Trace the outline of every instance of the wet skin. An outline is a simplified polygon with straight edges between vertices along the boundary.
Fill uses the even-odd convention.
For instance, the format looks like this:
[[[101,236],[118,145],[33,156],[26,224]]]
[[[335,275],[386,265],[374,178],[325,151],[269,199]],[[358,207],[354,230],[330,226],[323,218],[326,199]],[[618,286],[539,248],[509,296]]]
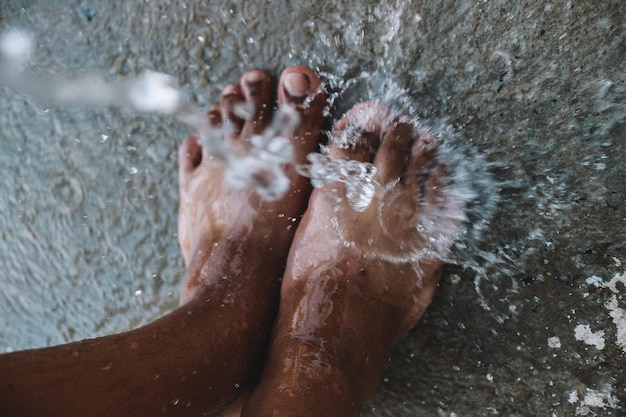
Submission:
[[[314,191],[291,248],[281,290],[279,315],[273,333],[269,355],[259,384],[243,407],[243,417],[342,417],[357,416],[362,405],[374,392],[381,378],[391,346],[418,322],[431,300],[441,274],[442,260],[455,236],[463,208],[445,195],[450,178],[447,168],[439,159],[434,138],[405,117],[394,117],[383,106],[367,103],[355,107],[337,124],[330,146],[330,157],[373,162],[378,169],[376,176],[376,193],[370,206],[362,212],[354,211],[345,198],[345,188],[340,184],[329,184]]]
[[[148,325],[125,333],[53,347],[0,355],[0,416],[77,416],[218,415],[221,408],[240,395],[249,386],[263,357],[271,324],[277,309],[279,283],[292,238],[310,192],[308,180],[296,175],[292,167],[285,167],[292,184],[283,198],[272,202],[264,201],[249,189],[232,190],[223,185],[223,162],[213,159],[194,137],[189,137],[180,148],[180,191],[179,238],[187,268],[181,293],[181,307]],[[226,141],[240,151],[246,150],[252,135],[265,129],[273,115],[269,77],[263,71],[250,71],[242,77],[241,84],[228,86],[222,94],[219,105],[208,113],[212,126],[230,125],[233,129]],[[304,163],[305,155],[317,148],[325,101],[316,75],[306,67],[290,67],[282,73],[278,88],[278,105],[293,107],[300,115],[300,121],[288,136],[295,148],[296,163]],[[237,117],[234,107],[243,103],[253,114],[248,120]]]

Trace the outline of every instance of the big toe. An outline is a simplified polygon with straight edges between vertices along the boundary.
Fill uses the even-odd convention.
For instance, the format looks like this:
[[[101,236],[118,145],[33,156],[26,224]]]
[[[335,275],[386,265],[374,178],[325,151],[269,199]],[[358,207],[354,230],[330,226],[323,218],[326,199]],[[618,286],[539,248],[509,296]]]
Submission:
[[[377,177],[382,184],[395,182],[404,178],[407,166],[410,159],[412,145],[417,134],[417,127],[414,121],[404,115],[393,119],[386,127],[386,131],[382,133],[383,138],[375,157],[374,163],[377,168]]]
[[[295,149],[296,163],[304,163],[306,155],[316,149],[319,140],[320,132],[324,117],[323,112],[326,103],[321,81],[312,69],[304,66],[294,66],[285,69],[281,75],[278,88],[278,102],[283,115],[290,119],[284,122],[293,124],[287,135],[291,139]]]
[[[335,125],[330,144],[330,154],[332,157],[363,162],[371,162],[376,152],[380,142],[381,134],[389,116],[389,111],[387,107],[373,102],[367,102],[358,104],[348,111],[339,122]]]

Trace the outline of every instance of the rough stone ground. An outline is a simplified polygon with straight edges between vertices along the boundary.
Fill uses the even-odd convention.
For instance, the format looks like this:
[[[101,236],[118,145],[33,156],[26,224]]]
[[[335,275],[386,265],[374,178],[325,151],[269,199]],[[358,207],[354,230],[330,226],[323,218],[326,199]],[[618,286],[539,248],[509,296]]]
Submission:
[[[150,69],[174,75],[196,104],[206,108],[224,85],[252,66],[277,72],[286,65],[304,62],[325,74],[341,108],[368,96],[395,97],[440,132],[456,131],[451,147],[480,152],[499,188],[499,203],[482,237],[458,257],[472,267],[450,266],[425,320],[393,352],[385,380],[363,414],[369,416],[619,416],[626,411],[626,205],[626,144],[626,6],[621,0],[512,2],[506,1],[370,1],[242,1],[173,2],[5,1],[0,4],[0,28],[26,27],[38,41],[32,72],[59,75],[93,71],[112,81]],[[0,303],[7,325],[0,332],[2,350],[50,344],[122,330],[148,321],[174,306],[181,263],[175,245],[175,149],[188,132],[173,121],[150,115],[131,115],[117,110],[63,109],[2,89],[0,108],[2,155],[0,191],[3,292]]]

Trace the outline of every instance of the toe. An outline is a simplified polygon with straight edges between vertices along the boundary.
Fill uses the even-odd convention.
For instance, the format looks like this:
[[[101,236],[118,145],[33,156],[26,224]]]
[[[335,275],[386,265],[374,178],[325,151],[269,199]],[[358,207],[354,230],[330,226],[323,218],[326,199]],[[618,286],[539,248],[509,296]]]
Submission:
[[[240,115],[246,118],[241,137],[248,138],[255,134],[261,133],[268,126],[271,109],[271,82],[269,77],[265,72],[258,70],[247,71],[242,77],[241,80],[242,91],[245,98],[245,106],[241,108],[237,109]]]
[[[207,118],[208,122],[211,127],[216,128],[221,126],[223,121],[222,118],[222,113],[220,109],[220,106],[214,106],[212,109],[207,112]]]
[[[415,126],[407,117],[400,117],[394,119],[389,125],[375,157],[374,163],[377,168],[377,173],[378,179],[382,184],[393,182],[402,179],[405,173],[408,159],[415,134]]]
[[[244,118],[239,113],[237,109],[245,103],[245,98],[239,86],[235,85],[228,85],[223,91],[220,97],[220,104],[219,106],[221,114],[220,121],[232,130],[232,134],[235,135],[239,134],[244,124]]]
[[[369,102],[359,104],[354,107],[337,123],[332,136],[330,144],[330,154],[332,157],[351,160],[356,160],[362,162],[371,162],[379,144],[382,130],[385,123],[389,116],[389,110],[384,106],[374,103]]]
[[[278,90],[278,98],[280,106],[288,105],[295,108],[300,111],[305,111],[310,108],[312,104],[318,104],[315,100],[323,99],[323,94],[321,90],[321,82],[313,70],[305,66],[293,66],[285,69],[281,75]],[[319,111],[320,109],[312,107],[312,111]]]
[[[291,114],[295,109],[295,124],[292,131],[288,133],[294,145],[297,163],[304,163],[306,155],[316,149],[319,139],[321,126],[323,122],[323,111],[326,104],[324,94],[321,87],[321,82],[313,70],[304,66],[295,66],[285,69],[281,75],[278,88],[278,99],[279,107],[287,114]]]
[[[181,186],[184,186],[188,181],[191,176],[196,169],[202,162],[203,154],[202,146],[198,142],[197,136],[193,135],[185,140],[180,147],[178,155],[179,161],[179,181]]]
[[[418,133],[413,143],[410,155],[410,159],[407,164],[405,183],[415,186],[424,186],[425,182],[429,176],[429,172],[437,161],[437,146],[435,138],[427,132],[422,131]]]
[[[440,163],[436,163],[429,172],[428,180],[424,192],[424,200],[427,206],[433,211],[438,212],[445,208],[445,196],[444,190],[449,181],[450,175],[448,168],[444,165]]]

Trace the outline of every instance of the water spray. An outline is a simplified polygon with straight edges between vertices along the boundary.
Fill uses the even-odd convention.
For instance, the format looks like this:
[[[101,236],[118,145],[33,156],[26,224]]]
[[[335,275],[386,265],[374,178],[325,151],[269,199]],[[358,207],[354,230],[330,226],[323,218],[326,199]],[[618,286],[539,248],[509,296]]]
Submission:
[[[173,76],[157,72],[148,71],[137,77],[129,78],[116,83],[106,81],[94,75],[88,75],[60,80],[26,75],[23,69],[32,54],[34,42],[29,34],[19,29],[13,29],[0,36],[0,83],[31,95],[64,104],[85,104],[96,107],[122,107],[139,112],[151,112],[170,116],[194,129],[198,134],[201,141],[213,157],[225,162],[225,179],[228,186],[239,188],[249,186],[256,190],[263,198],[271,201],[279,199],[287,192],[290,182],[284,170],[285,166],[292,165],[299,174],[311,179],[313,186],[319,187],[330,182],[339,181],[346,184],[347,197],[354,210],[362,211],[369,205],[374,193],[372,181],[375,170],[371,164],[363,164],[356,161],[337,161],[318,153],[310,153],[307,158],[311,165],[295,165],[293,145],[286,137],[297,123],[299,115],[295,110],[285,107],[277,111],[271,125],[263,133],[250,137],[251,148],[247,154],[239,155],[231,151],[224,139],[229,132],[228,126],[214,127],[210,125],[205,114],[189,102]],[[244,118],[251,117],[250,109],[239,107],[237,111]]]

